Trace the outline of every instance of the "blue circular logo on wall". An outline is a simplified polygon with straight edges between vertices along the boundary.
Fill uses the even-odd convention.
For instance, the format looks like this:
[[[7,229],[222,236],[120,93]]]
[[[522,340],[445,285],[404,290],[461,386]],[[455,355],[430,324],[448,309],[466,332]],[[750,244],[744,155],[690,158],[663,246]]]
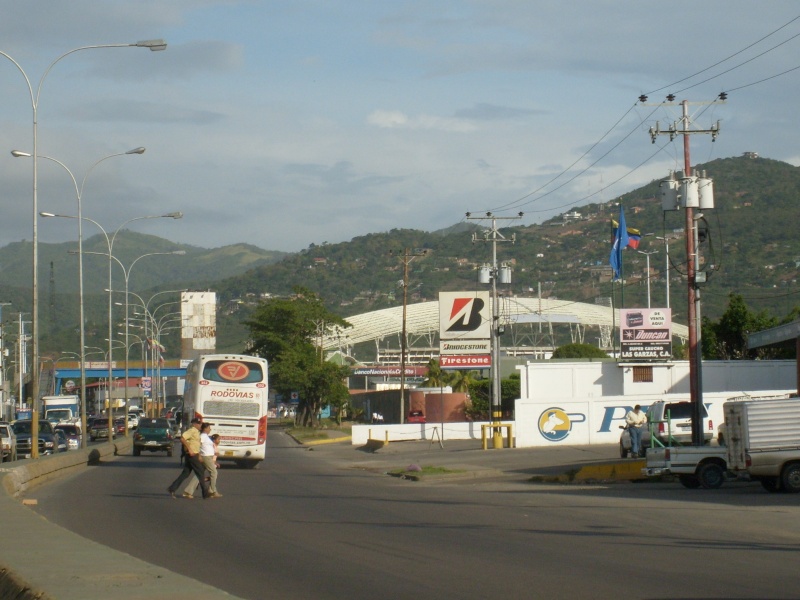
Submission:
[[[571,428],[571,422],[570,418],[564,410],[556,407],[546,409],[541,414],[538,421],[538,427],[539,431],[544,438],[550,441],[562,441],[569,435]]]

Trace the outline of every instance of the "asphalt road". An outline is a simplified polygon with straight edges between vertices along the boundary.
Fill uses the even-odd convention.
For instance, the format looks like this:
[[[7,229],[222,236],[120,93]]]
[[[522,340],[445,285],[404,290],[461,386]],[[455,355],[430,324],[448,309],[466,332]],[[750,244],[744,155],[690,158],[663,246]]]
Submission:
[[[753,484],[729,484],[718,490],[687,490],[676,484],[552,485],[526,483],[519,477],[493,477],[414,482],[386,476],[348,447],[310,452],[276,431],[269,438],[268,460],[257,470],[222,468],[219,481],[221,500],[172,500],[165,490],[179,470],[178,459],[159,454],[121,458],[37,490],[37,511],[48,519],[89,538],[245,598],[257,599],[481,598],[798,598],[797,571],[800,555],[800,495],[770,494]],[[397,454],[398,463],[409,462],[409,456]]]

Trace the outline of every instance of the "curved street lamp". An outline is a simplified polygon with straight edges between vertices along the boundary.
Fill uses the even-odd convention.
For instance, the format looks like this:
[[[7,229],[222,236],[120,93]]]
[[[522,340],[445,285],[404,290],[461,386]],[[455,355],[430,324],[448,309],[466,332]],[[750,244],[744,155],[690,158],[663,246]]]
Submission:
[[[113,245],[119,232],[128,224],[135,221],[158,218],[168,218],[179,219],[183,217],[183,212],[173,212],[160,215],[151,215],[140,217],[135,217],[124,221],[110,236],[100,223],[88,217],[80,217],[73,215],[65,215],[42,211],[38,214],[43,217],[52,217],[85,220],[94,224],[100,229],[104,236],[107,243],[108,251],[108,283],[109,287],[108,312],[109,316],[108,335],[109,340],[113,338],[112,299],[112,271]],[[107,391],[108,397],[109,443],[113,438],[113,423],[112,410],[109,385]],[[109,384],[113,377],[113,349],[109,341],[108,356],[109,356],[108,365]]]
[[[77,216],[78,226],[79,312],[80,328],[80,346],[83,350],[85,343],[84,289],[83,264],[82,225],[83,221],[82,212],[82,197],[87,178],[94,168],[102,162],[113,157],[129,155],[142,155],[145,151],[145,147],[138,147],[125,152],[111,154],[100,159],[91,165],[85,174],[79,186],[75,177],[71,170],[61,161],[51,157],[42,155],[39,157],[60,165],[69,175],[74,185],[77,201],[78,212]],[[80,360],[81,420],[81,431],[86,432],[87,419],[86,410],[86,381],[85,356],[82,350]],[[14,150],[10,153],[15,157],[32,157],[31,153]],[[87,443],[86,435],[81,436],[81,447],[86,449]]]
[[[35,93],[30,79],[20,64],[10,55],[0,50],[0,55],[12,62],[22,75],[25,80],[28,89],[32,111],[32,134],[33,142],[32,151],[33,163],[32,204],[33,208],[32,253],[32,351],[33,374],[31,384],[31,394],[34,412],[39,398],[39,330],[38,307],[38,230],[37,226],[38,200],[38,112],[41,92],[44,81],[54,66],[64,58],[79,51],[93,49],[123,47],[143,47],[155,51],[165,50],[167,46],[166,41],[160,39],[146,40],[133,43],[107,44],[82,46],[63,53],[50,63],[40,78]],[[32,418],[32,440],[38,436],[38,418]],[[38,448],[34,443],[31,450],[31,458],[38,458]]]
[[[129,279],[132,268],[139,260],[149,256],[166,255],[185,255],[186,253],[183,249],[170,252],[156,252],[143,254],[133,260],[127,269],[121,261],[116,257],[110,254],[95,252],[89,252],[85,253],[103,256],[107,256],[117,262],[124,274],[125,288],[125,322],[126,326],[125,335],[125,346],[126,350],[125,357],[125,414],[127,415],[129,404],[128,386],[129,372],[128,364],[129,356],[128,324],[129,310]],[[127,418],[125,421],[125,436],[129,435],[127,422]],[[111,309],[111,305],[109,305],[109,320],[110,324],[112,320]],[[110,287],[108,291],[110,297],[113,290]],[[111,336],[111,327],[109,329],[110,334]]]

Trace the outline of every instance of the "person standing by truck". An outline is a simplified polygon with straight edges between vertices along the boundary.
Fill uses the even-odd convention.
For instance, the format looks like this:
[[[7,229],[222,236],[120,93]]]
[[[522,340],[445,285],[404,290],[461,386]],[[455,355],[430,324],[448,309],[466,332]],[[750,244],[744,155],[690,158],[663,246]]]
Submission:
[[[631,457],[636,458],[642,456],[641,441],[643,430],[647,423],[647,418],[645,413],[641,411],[641,406],[636,404],[633,409],[627,413],[625,420],[629,431],[631,442]]]

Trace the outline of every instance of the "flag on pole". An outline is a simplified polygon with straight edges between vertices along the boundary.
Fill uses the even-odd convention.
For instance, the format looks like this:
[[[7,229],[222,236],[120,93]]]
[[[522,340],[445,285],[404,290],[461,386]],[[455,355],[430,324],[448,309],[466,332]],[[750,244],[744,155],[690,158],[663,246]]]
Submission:
[[[624,215],[623,206],[620,204],[620,209],[619,224],[616,231],[610,256],[610,262],[613,272],[613,280],[622,279],[622,250],[629,245],[630,241]]]
[[[634,250],[638,248],[641,238],[641,234],[640,230],[628,227],[626,230],[629,238],[627,246]],[[617,235],[617,231],[619,226],[616,220],[612,220],[612,233],[611,238],[613,243]]]

